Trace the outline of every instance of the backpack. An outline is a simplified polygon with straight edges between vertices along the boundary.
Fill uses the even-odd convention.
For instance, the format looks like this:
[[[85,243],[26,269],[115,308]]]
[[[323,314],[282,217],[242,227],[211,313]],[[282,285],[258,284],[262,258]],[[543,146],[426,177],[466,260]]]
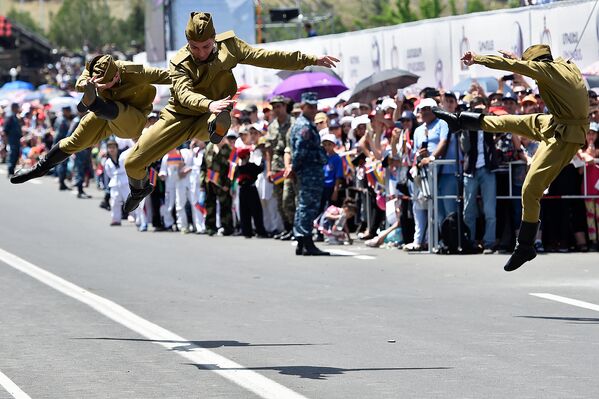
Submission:
[[[470,238],[470,231],[462,219],[461,231],[462,237],[462,251],[459,253],[458,246],[459,243],[458,238],[458,220],[456,212],[452,212],[444,219],[441,225],[440,243],[439,246],[440,248],[439,253],[444,254],[469,254],[478,253]]]

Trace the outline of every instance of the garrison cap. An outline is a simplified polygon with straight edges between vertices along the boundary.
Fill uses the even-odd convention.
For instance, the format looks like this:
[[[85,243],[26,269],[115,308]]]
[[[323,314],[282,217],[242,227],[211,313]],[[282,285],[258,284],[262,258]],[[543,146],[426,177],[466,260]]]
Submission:
[[[111,82],[114,78],[118,71],[118,68],[112,56],[110,55],[101,55],[94,58],[87,66],[88,71],[92,77],[97,76],[101,77],[98,81],[98,83],[105,84]]]
[[[190,40],[202,42],[214,37],[216,33],[213,23],[212,17],[210,13],[196,12],[192,12],[188,21],[185,31],[186,38]]]
[[[301,94],[301,104],[304,104],[317,105],[318,101],[318,97],[316,92],[305,92]]]
[[[273,104],[279,103],[288,104],[290,100],[290,99],[286,97],[281,95],[278,95],[271,98],[270,102],[271,106]]]
[[[533,45],[527,48],[522,55],[522,60],[526,61],[530,61],[534,60],[539,57],[547,55],[551,56],[551,51],[549,45],[544,45],[536,44],[538,45]]]

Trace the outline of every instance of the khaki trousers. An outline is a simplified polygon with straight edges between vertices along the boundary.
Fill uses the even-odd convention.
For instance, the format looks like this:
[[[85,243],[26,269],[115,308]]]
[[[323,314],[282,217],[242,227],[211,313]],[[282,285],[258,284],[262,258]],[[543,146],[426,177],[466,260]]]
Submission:
[[[577,143],[563,142],[561,138],[554,136],[555,126],[551,115],[541,114],[523,115],[484,116],[481,123],[481,129],[487,132],[508,132],[524,136],[532,140],[539,141],[540,145],[534,156],[523,185],[522,193],[523,221],[531,223],[538,223],[540,213],[540,200],[545,190],[565,166],[569,164],[581,145]]]
[[[81,120],[79,124],[71,135],[59,141],[59,147],[64,153],[71,154],[81,151],[94,145],[113,134],[122,138],[138,139],[146,123],[147,115],[136,108],[120,102],[115,102],[119,108],[119,112],[117,118],[109,121],[98,117],[92,112],[87,113]]]
[[[207,113],[191,116],[173,113],[164,108],[160,115],[160,119],[143,134],[133,148],[125,163],[127,174],[131,179],[142,180],[146,177],[146,168],[153,162],[161,158],[169,151],[177,147],[190,139],[195,138],[205,141],[209,141],[208,126],[208,121],[212,114]]]

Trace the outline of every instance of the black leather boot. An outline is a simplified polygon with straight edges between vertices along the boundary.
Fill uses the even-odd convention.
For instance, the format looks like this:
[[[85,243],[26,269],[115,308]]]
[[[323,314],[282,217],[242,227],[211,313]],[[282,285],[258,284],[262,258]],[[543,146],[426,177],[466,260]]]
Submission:
[[[304,246],[303,255],[306,256],[328,256],[331,254],[328,252],[322,251],[315,246],[311,235],[303,237],[304,241]]]
[[[86,84],[84,91],[84,95],[77,106],[78,111],[83,112],[88,110],[92,112],[102,119],[109,120],[113,120],[118,117],[119,111],[117,104],[113,101],[104,99],[98,96],[96,88],[93,83],[90,82]]]
[[[438,118],[447,122],[450,131],[456,131],[461,129],[459,119],[459,114],[449,112],[439,107],[432,107],[432,111],[434,115]]]
[[[71,155],[64,152],[60,149],[58,144],[55,144],[46,155],[42,156],[34,166],[30,168],[19,169],[10,179],[11,183],[16,184],[20,184],[32,179],[44,176],[51,168],[67,159]]]
[[[231,125],[231,118],[229,110],[226,110],[216,115],[208,124],[208,131],[210,135],[210,142],[217,144],[221,142],[224,137],[227,133]]]
[[[298,255],[298,256],[303,254],[304,244],[304,237],[298,236],[300,237],[296,237],[297,245],[295,250],[295,254]]]
[[[140,203],[144,198],[152,193],[154,187],[150,184],[147,178],[140,180],[129,178],[130,192],[128,196],[124,205],[123,210],[126,213],[130,213],[134,211],[138,207]]]
[[[526,262],[535,258],[537,254],[534,245],[534,243],[538,229],[539,223],[533,223],[522,221],[517,240],[517,244],[512,255],[504,267],[504,271],[514,271]]]
[[[438,118],[443,120],[447,122],[450,130],[453,131],[462,130],[479,130],[481,123],[483,115],[480,113],[473,112],[469,112],[465,111],[460,113],[452,113],[444,110],[438,107],[433,107],[432,111]]]
[[[471,112],[464,111],[459,114],[459,121],[461,129],[468,130],[477,131],[481,129],[481,123],[483,116],[481,113]]]

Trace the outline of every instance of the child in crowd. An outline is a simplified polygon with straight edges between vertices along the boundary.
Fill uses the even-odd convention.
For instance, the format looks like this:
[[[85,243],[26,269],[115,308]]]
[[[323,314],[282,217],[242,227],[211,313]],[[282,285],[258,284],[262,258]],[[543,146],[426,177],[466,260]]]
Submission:
[[[195,227],[196,234],[205,234],[205,222],[204,217],[205,207],[205,192],[201,190],[200,171],[203,160],[205,147],[205,142],[194,138],[191,143],[191,149],[193,158],[192,163],[191,172],[189,176],[193,223]]]
[[[165,199],[164,204],[161,208],[161,212],[166,230],[171,230],[175,222],[173,215],[173,212],[175,208],[177,185],[179,178],[179,170],[183,165],[183,159],[179,150],[180,149],[173,149],[163,156],[158,177],[165,182]]]
[[[246,147],[236,148],[239,165],[238,164],[236,172],[237,179],[239,186],[239,196],[240,218],[242,234],[247,238],[252,238],[252,218],[254,223],[256,234],[259,238],[268,238],[263,221],[263,213],[257,189],[255,183],[258,177],[264,170],[263,163],[260,166],[249,161],[250,155],[250,149]]]
[[[191,149],[185,148],[181,148],[180,151],[182,162],[179,167],[176,186],[176,204],[177,226],[182,234],[187,234],[190,232],[189,223],[185,206],[188,201],[192,204],[191,186],[190,175],[193,167],[194,159],[194,155]]]
[[[357,207],[354,200],[348,198],[344,200],[342,207],[331,205],[327,208],[323,215],[320,219],[320,223],[316,225],[317,230],[325,237],[325,241],[329,244],[352,244],[353,242],[350,236],[349,228],[346,222],[357,214]]]
[[[117,142],[112,138],[106,143],[108,156],[105,163],[104,168],[105,178],[109,180],[108,185],[110,192],[111,226],[121,226],[122,206],[129,193],[128,179],[125,171],[124,162],[128,152],[123,152],[120,156]]]

